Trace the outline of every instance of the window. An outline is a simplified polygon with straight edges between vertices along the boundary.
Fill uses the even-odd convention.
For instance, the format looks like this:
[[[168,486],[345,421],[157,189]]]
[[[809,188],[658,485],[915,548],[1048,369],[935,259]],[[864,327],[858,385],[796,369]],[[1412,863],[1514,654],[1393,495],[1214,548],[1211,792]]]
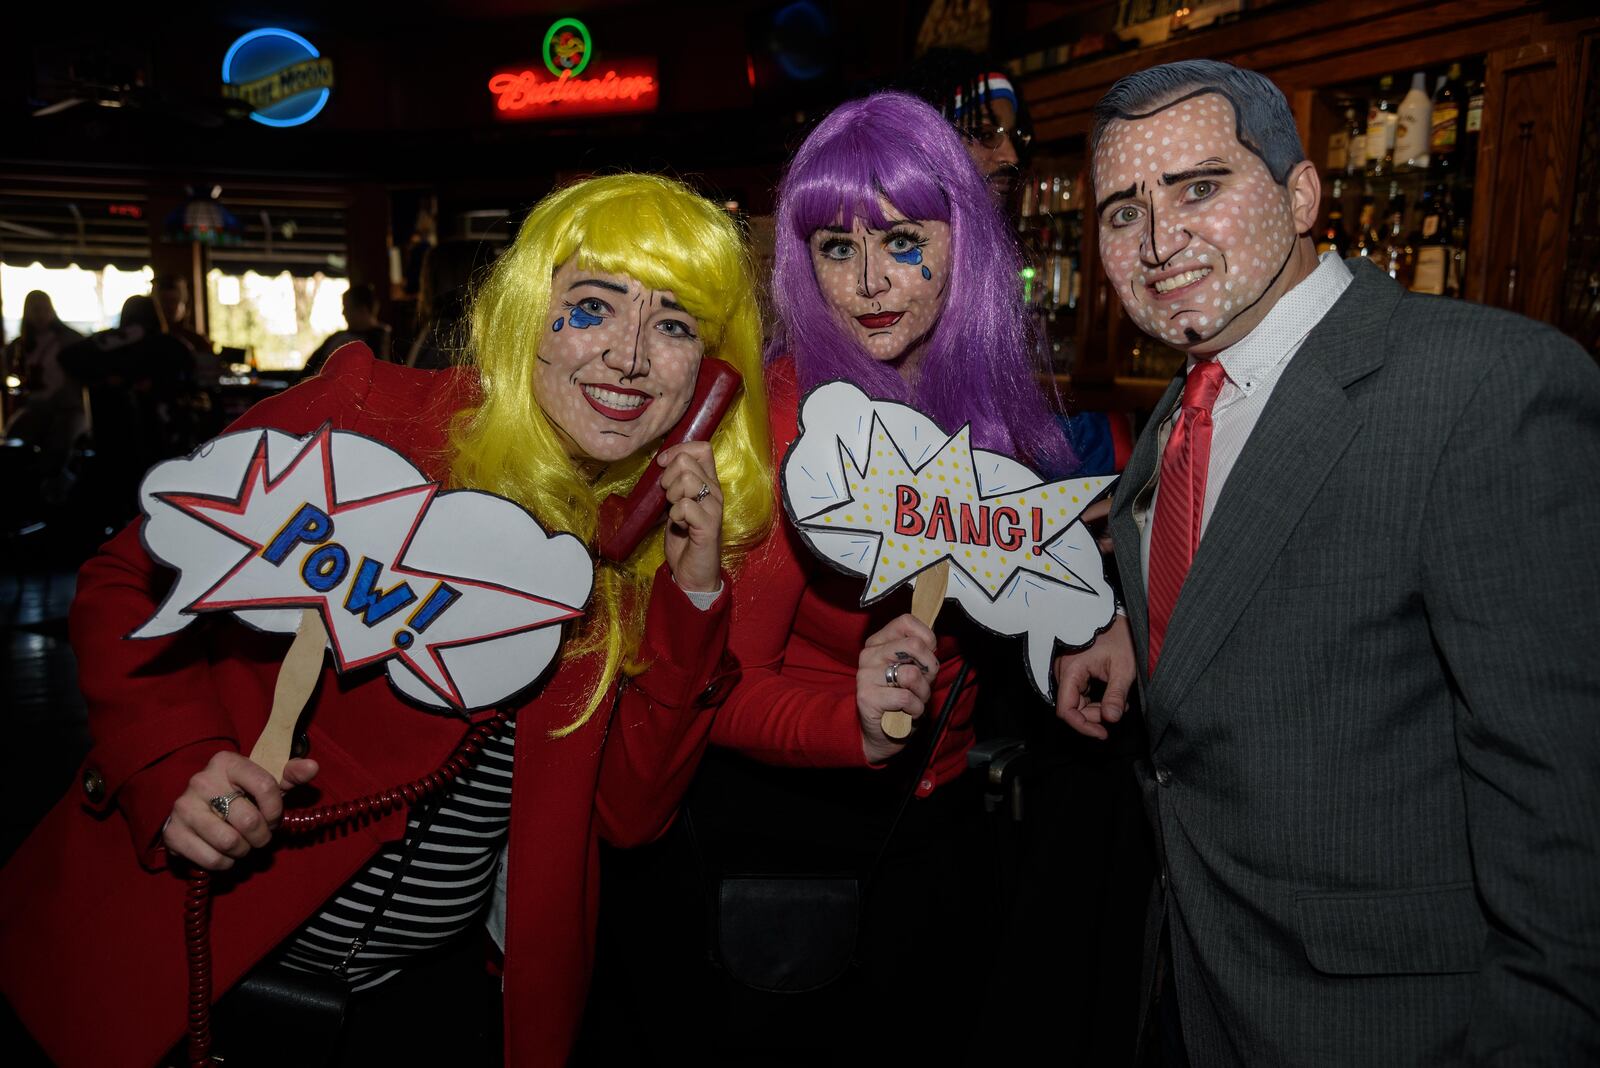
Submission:
[[[301,369],[314,350],[328,335],[345,328],[341,298],[349,287],[349,279],[321,274],[291,275],[286,269],[272,276],[249,270],[233,275],[214,268],[207,273],[210,338],[218,346],[243,348],[257,370],[292,371]]]
[[[153,271],[149,266],[125,271],[111,265],[95,270],[87,270],[75,264],[62,267],[47,267],[36,261],[26,265],[0,263],[0,306],[3,310],[5,338],[18,336],[25,299],[29,292],[40,289],[49,295],[58,316],[68,325],[85,334],[117,326],[123,302],[130,296],[151,294]]]

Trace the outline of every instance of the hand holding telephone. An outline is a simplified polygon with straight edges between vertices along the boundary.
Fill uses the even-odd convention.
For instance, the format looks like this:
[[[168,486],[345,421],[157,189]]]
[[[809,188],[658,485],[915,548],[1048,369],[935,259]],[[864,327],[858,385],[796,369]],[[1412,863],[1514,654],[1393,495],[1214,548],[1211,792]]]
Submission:
[[[652,461],[627,496],[613,495],[600,505],[598,517],[598,550],[603,559],[616,563],[626,559],[661,520],[667,509],[666,495],[661,485],[663,468]],[[708,441],[732,404],[742,384],[742,376],[727,362],[707,357],[702,360],[695,390],[686,413],[661,442],[656,452],[687,441]]]

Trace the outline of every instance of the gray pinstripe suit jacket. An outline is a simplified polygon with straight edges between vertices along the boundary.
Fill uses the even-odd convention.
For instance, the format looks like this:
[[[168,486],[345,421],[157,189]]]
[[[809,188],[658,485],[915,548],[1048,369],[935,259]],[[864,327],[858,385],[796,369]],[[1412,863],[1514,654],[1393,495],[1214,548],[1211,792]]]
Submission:
[[[1366,261],[1352,261],[1354,281],[1290,363],[1223,490],[1171,618],[1157,675],[1148,677],[1139,531],[1160,460],[1155,421],[1139,442],[1114,501],[1111,523],[1139,660],[1150,755],[1138,771],[1163,860],[1146,944],[1149,975],[1161,922],[1168,924],[1184,1034],[1194,1065],[1600,1064],[1600,444],[1600,372],[1578,346],[1542,324],[1475,305],[1408,294]],[[1157,408],[1158,421],[1178,399],[1180,379]]]

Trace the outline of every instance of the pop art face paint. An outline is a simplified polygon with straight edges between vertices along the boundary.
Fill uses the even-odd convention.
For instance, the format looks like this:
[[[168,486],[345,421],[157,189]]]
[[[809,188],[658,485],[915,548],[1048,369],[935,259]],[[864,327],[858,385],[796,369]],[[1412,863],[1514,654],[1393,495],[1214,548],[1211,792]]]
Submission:
[[[560,431],[574,459],[615,462],[654,445],[683,415],[691,397],[704,349],[698,321],[677,303],[671,290],[649,290],[633,277],[579,266],[576,254],[558,269],[552,281],[550,314],[539,347],[533,390],[542,409]]]
[[[1275,181],[1262,159],[1238,141],[1234,108],[1224,96],[1212,92],[1184,99],[1143,118],[1113,121],[1105,130],[1093,160],[1101,258],[1108,276],[1130,317],[1145,332],[1177,348],[1206,353],[1220,351],[1244,337],[1269,309],[1264,297],[1287,265],[1297,237],[1290,190]]]
[[[891,223],[883,230],[872,228],[867,220],[857,214],[848,230],[842,226],[822,227],[811,236],[810,246],[815,276],[824,299],[847,332],[877,361],[895,361],[905,356],[932,329],[943,307],[950,260],[950,228],[947,222],[908,220],[885,200],[881,208]]]

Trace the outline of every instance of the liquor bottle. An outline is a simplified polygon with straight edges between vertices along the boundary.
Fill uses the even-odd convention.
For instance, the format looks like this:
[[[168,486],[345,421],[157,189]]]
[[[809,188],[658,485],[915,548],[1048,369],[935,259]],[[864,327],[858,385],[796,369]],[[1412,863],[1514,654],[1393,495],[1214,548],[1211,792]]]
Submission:
[[[1428,165],[1431,124],[1431,103],[1427,90],[1425,72],[1414,72],[1410,88],[1398,107],[1394,154],[1395,171],[1426,169]]]
[[[1349,102],[1346,107],[1344,120],[1347,131],[1347,159],[1344,173],[1348,176],[1360,175],[1364,172],[1367,160],[1365,128],[1354,102]]]
[[[1459,168],[1460,128],[1463,121],[1463,108],[1465,87],[1461,81],[1461,69],[1459,64],[1452,64],[1444,80],[1435,93],[1433,104],[1429,152],[1431,169],[1442,173]]]
[[[1419,225],[1417,237],[1417,244],[1430,239],[1441,227],[1447,210],[1446,201],[1446,187],[1442,184],[1429,184],[1423,188],[1422,197],[1419,209]]]
[[[1385,75],[1380,81],[1378,92],[1369,103],[1366,133],[1367,172],[1370,176],[1379,177],[1390,174],[1393,169],[1395,137],[1398,120],[1397,103],[1393,91],[1393,76]]]
[[[1022,193],[1019,208],[1019,216],[1021,220],[1027,220],[1032,218],[1038,210],[1037,180],[1030,175],[1022,181]],[[1019,230],[1026,229],[1026,223],[1019,223]]]
[[[1326,160],[1326,172],[1330,175],[1339,175],[1347,172],[1349,156],[1349,131],[1346,125],[1341,124],[1335,128],[1328,138]]]
[[[1334,178],[1332,185],[1327,225],[1320,231],[1316,244],[1317,253],[1333,251],[1343,257],[1350,243],[1343,226],[1342,182],[1340,178]]]
[[[1453,205],[1450,227],[1450,245],[1451,253],[1447,267],[1445,289],[1446,296],[1460,297],[1464,295],[1466,258],[1468,254],[1468,244],[1469,222],[1467,211]]]
[[[1398,182],[1391,182],[1389,202],[1385,214],[1385,223],[1375,255],[1375,261],[1393,278],[1403,286],[1409,287],[1414,269],[1414,250],[1404,234],[1405,201],[1400,191]]]
[[[1452,228],[1449,217],[1452,211],[1447,190],[1442,185],[1425,190],[1422,224],[1416,255],[1415,271],[1410,288],[1415,292],[1439,295],[1445,294],[1453,250],[1450,243]]]
[[[1370,184],[1365,187],[1359,205],[1359,213],[1354,245],[1351,251],[1358,257],[1374,258],[1380,243],[1380,237],[1375,226],[1376,208]]]
[[[1467,104],[1462,130],[1463,135],[1459,151],[1464,168],[1470,171],[1476,164],[1484,103],[1484,84],[1480,81],[1469,81],[1466,88]]]

